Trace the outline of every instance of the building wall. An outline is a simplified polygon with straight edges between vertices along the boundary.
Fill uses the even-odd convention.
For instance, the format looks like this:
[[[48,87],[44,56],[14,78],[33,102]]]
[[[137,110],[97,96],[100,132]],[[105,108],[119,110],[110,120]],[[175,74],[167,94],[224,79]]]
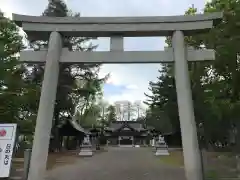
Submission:
[[[134,144],[137,145],[144,145],[149,143],[146,137],[134,137]],[[118,145],[119,141],[118,140],[119,137],[117,136],[115,137],[110,137],[108,138],[109,144],[110,145]],[[122,142],[124,142],[123,140]]]

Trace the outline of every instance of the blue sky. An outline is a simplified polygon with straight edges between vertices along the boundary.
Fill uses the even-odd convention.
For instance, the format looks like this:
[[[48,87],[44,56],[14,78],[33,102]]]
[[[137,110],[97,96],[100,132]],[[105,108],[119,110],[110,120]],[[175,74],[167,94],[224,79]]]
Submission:
[[[65,0],[69,8],[70,9],[75,12],[80,12],[82,16],[159,16],[182,15],[192,4],[201,11],[207,0],[135,0]],[[135,64],[131,65],[119,64],[103,65],[99,75],[103,76],[109,73],[112,74],[104,88],[104,98],[111,102],[122,100],[128,100],[132,101],[145,99],[144,92],[148,92],[148,83],[151,79],[154,81],[159,74],[158,71],[160,64]],[[29,15],[41,15],[47,5],[48,1],[46,0],[0,0],[0,6],[1,10],[8,13],[15,13]],[[124,50],[134,50],[138,51],[145,50],[151,51],[156,50],[161,50],[165,47],[164,38],[158,37],[152,37],[148,38],[144,37],[145,38],[124,38]],[[101,51],[109,51],[109,38],[100,38],[95,42],[99,45],[98,50]]]
[[[128,90],[128,88],[126,86],[122,85],[116,85],[108,83],[104,85],[104,88],[105,92],[103,92],[107,95],[108,94],[114,95],[117,95],[124,91]]]

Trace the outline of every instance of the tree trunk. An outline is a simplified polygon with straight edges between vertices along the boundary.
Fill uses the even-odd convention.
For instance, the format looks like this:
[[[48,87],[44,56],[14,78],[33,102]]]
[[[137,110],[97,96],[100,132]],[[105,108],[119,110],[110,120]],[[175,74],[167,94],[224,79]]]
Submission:
[[[237,168],[236,166],[237,170],[237,175],[240,179],[240,153],[239,155],[240,149],[240,122],[238,121],[237,120],[236,126],[237,130],[236,137],[236,142],[234,150],[236,154],[236,158]]]
[[[66,149],[69,150],[69,138],[71,137],[67,136],[66,143]]]
[[[60,146],[60,150],[59,148],[60,152],[62,150],[63,142],[63,136],[60,136],[60,144],[59,142]]]
[[[59,127],[58,128],[59,122],[59,116],[60,112],[57,110],[55,110],[54,115],[55,122],[53,131],[54,135],[54,150],[58,152],[60,151],[60,146],[61,148],[60,142],[61,144],[60,140]]]

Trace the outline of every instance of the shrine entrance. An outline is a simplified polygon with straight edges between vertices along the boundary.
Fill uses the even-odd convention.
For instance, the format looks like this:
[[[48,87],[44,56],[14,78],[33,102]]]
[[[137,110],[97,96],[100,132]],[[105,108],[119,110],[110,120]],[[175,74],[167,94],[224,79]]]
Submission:
[[[28,16],[13,14],[13,20],[27,33],[29,40],[42,40],[49,41],[48,50],[32,51],[24,51],[20,53],[20,61],[30,63],[45,63],[45,69],[38,112],[31,160],[29,172],[28,180],[40,180],[44,179],[48,154],[48,149],[52,124],[54,106],[55,102],[59,72],[59,64],[62,63],[121,63],[174,63],[178,106],[181,129],[184,159],[185,169],[185,173],[187,180],[203,180],[201,160],[198,144],[190,83],[188,69],[188,61],[197,61],[214,60],[214,50],[208,50],[204,49],[196,50],[186,47],[184,40],[184,36],[190,36],[199,33],[208,31],[222,19],[222,13],[212,13],[204,15],[192,15],[160,17],[83,17],[79,18],[69,17],[44,17]],[[124,52],[123,43],[124,37],[140,37],[143,36],[172,36],[172,48],[168,48],[163,51],[130,51]],[[62,37],[110,37],[110,52],[76,52],[70,51],[63,46]]]
[[[105,130],[106,137],[110,142],[109,146],[110,145],[120,145],[118,146],[127,145],[132,145],[130,146],[139,145],[144,145],[145,142],[148,135],[148,129],[144,128],[142,122],[130,121],[113,121]]]
[[[119,146],[123,146],[128,145],[126,146],[130,145],[133,146],[134,144],[134,137],[132,136],[119,136]]]

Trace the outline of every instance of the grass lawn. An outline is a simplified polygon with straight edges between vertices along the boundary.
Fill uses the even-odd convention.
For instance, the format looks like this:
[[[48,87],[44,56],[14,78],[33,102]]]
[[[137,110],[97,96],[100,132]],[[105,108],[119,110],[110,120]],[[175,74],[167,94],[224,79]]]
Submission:
[[[50,170],[56,167],[67,164],[71,164],[75,162],[76,159],[78,159],[77,152],[61,152],[59,153],[49,153],[48,157],[47,166],[47,170]],[[14,158],[12,162],[14,168],[17,169],[22,169],[24,164],[24,158]]]
[[[184,166],[184,162],[182,152],[180,151],[171,151],[169,156],[162,156],[160,157],[160,161],[168,165],[170,165],[178,167],[182,167]]]
[[[235,178],[237,177],[236,170],[236,160],[234,155],[230,152],[203,152],[203,157],[205,176],[206,178],[215,179],[217,179],[217,177],[226,178]],[[176,167],[184,167],[184,164],[183,155],[182,151],[176,151],[178,150],[174,151],[170,151],[170,155],[168,156],[160,156],[159,158],[161,162],[167,165],[173,166]]]

